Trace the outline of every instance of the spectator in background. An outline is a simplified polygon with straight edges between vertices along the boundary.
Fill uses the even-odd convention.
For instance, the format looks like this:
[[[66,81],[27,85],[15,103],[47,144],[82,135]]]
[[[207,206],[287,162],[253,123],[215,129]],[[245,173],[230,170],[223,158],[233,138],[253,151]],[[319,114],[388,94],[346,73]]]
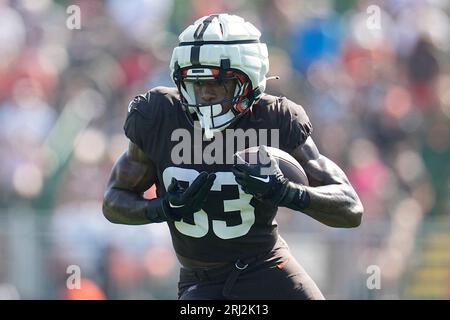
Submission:
[[[424,109],[436,106],[437,101],[436,90],[436,84],[440,70],[438,61],[435,55],[433,46],[430,41],[425,36],[421,36],[418,40],[413,50],[407,60],[407,65],[408,75],[414,100],[418,107]]]

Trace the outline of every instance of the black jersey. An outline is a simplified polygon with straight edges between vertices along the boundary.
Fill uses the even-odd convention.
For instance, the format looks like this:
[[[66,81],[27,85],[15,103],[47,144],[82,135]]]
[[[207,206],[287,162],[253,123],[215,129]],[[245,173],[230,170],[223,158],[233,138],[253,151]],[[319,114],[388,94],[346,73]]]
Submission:
[[[254,255],[273,247],[278,237],[277,226],[274,218],[278,209],[265,202],[262,202],[243,192],[235,180],[232,171],[232,154],[245,148],[263,144],[279,148],[289,153],[304,142],[311,132],[311,124],[303,108],[284,97],[265,95],[254,105],[250,111],[244,114],[231,126],[219,133],[210,141],[204,139],[201,128],[192,125],[180,102],[176,88],[156,87],[144,95],[138,96],[130,103],[128,116],[124,128],[127,137],[147,154],[157,168],[157,196],[164,196],[173,176],[186,186],[194,180],[201,171],[214,172],[217,176],[203,209],[178,222],[168,222],[174,248],[177,254],[190,259],[208,262],[226,262]]]

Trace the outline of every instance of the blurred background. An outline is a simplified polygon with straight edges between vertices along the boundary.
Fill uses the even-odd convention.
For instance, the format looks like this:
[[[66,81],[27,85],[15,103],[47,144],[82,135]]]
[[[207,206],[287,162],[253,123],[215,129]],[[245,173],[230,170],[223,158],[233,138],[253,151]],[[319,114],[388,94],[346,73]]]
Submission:
[[[0,0],[0,299],[175,299],[178,270],[167,227],[163,224],[140,226],[113,225],[102,216],[101,203],[107,180],[114,161],[126,148],[127,142],[122,129],[130,99],[156,85],[172,86],[168,64],[179,33],[200,16],[223,12],[238,14],[258,27],[269,48],[270,75],[279,75],[282,79],[268,82],[268,93],[285,96],[304,106],[314,125],[313,138],[323,154],[343,167],[366,208],[362,225],[356,229],[332,229],[303,215],[281,210],[277,217],[281,230],[296,257],[317,283],[328,299],[450,299],[450,0],[357,1],[323,0],[309,1],[289,0],[229,1],[140,0],[128,1]],[[81,15],[78,22],[75,16],[77,7]]]

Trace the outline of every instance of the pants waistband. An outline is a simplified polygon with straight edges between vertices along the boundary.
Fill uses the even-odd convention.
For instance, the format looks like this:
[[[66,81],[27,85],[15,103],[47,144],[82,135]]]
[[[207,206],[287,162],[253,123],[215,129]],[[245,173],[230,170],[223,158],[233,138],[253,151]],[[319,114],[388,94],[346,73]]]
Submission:
[[[262,259],[267,256],[269,252],[264,252],[255,256],[247,258],[239,259],[234,262],[230,262],[223,266],[214,268],[188,268],[182,267],[181,270],[184,279],[189,278],[200,281],[225,280],[229,275],[233,271],[238,270],[240,274],[240,272],[244,271],[248,267],[254,265],[257,261]]]

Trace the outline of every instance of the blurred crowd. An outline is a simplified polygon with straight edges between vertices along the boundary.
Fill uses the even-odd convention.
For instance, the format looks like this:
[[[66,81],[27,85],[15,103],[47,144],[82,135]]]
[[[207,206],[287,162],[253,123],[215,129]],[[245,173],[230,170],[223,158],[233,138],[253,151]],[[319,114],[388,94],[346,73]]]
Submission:
[[[219,12],[238,14],[257,26],[269,48],[270,75],[278,75],[281,79],[268,81],[267,93],[286,96],[304,107],[311,119],[314,129],[312,136],[322,153],[343,167],[366,208],[362,228],[369,235],[380,230],[369,226],[382,222],[388,223],[390,230],[383,230],[384,243],[362,244],[376,247],[368,255],[393,272],[385,277],[398,277],[414,244],[414,235],[424,218],[449,214],[450,188],[450,2],[445,0],[359,1],[320,0],[314,1],[282,0],[238,1],[176,0],[90,1],[38,0],[2,0],[0,6],[0,160],[0,215],[24,210],[48,220],[41,232],[54,235],[41,244],[44,248],[45,277],[51,279],[47,289],[51,298],[78,298],[66,287],[67,265],[80,264],[88,298],[174,298],[176,263],[166,227],[153,225],[136,227],[111,225],[101,214],[101,203],[108,176],[115,159],[126,149],[127,141],[122,130],[129,100],[157,85],[172,86],[168,65],[172,50],[181,31],[199,17]],[[80,28],[69,28],[68,20],[74,11],[67,10],[72,4],[80,7]],[[295,231],[298,226],[294,215],[279,215],[286,231]],[[0,274],[0,284],[8,280],[8,269]],[[0,260],[0,270],[12,266]]]

